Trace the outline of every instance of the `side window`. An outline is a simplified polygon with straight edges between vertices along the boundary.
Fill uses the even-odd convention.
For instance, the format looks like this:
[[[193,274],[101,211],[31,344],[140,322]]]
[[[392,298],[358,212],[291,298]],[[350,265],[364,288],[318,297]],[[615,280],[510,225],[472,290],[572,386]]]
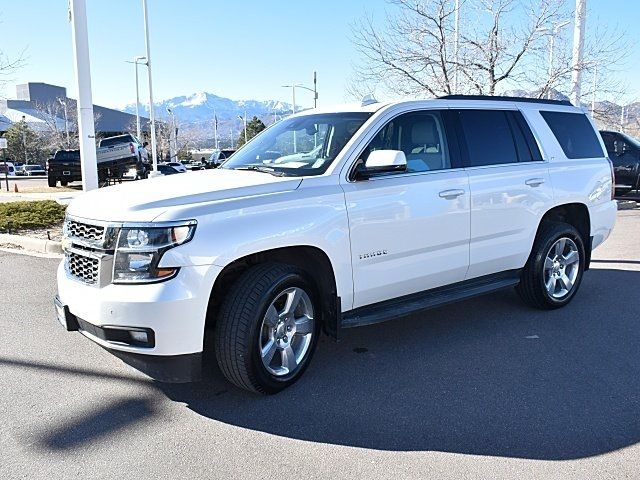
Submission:
[[[514,163],[518,162],[519,158],[510,123],[506,112],[501,110],[459,110],[458,114],[467,149],[470,167],[479,166]]]
[[[616,139],[614,135],[610,133],[606,132],[601,132],[601,135],[606,149],[608,153],[613,154],[615,153],[615,145],[614,143]]]
[[[604,156],[600,143],[592,126],[585,114],[581,113],[558,112],[552,111],[540,111],[541,115],[553,133],[567,158],[573,159],[590,158],[598,158]]]
[[[362,153],[361,158],[365,162],[371,151],[380,150],[399,150],[404,152],[407,160],[407,173],[412,173],[447,169],[451,168],[451,161],[441,112],[431,110],[427,111],[406,113],[395,118],[385,125],[372,140]]]

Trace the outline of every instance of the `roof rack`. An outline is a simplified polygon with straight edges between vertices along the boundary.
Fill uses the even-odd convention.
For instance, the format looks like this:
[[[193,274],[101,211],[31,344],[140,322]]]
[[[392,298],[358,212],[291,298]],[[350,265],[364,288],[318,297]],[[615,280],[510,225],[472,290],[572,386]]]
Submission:
[[[561,100],[541,99],[525,97],[500,96],[478,95],[461,95],[457,94],[455,95],[447,95],[439,97],[439,99],[458,100],[484,100],[497,101],[520,102],[528,103],[549,104],[555,105],[574,106],[569,100]]]

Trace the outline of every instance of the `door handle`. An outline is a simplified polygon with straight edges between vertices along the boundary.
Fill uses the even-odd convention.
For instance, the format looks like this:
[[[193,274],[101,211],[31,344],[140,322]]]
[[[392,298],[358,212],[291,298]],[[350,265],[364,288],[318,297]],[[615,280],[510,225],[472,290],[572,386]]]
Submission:
[[[542,178],[532,178],[525,181],[525,184],[532,187],[537,187],[540,185],[545,183],[545,180]]]
[[[454,199],[466,193],[465,190],[461,189],[449,189],[451,190],[446,190],[439,192],[439,196],[442,198],[449,199]]]

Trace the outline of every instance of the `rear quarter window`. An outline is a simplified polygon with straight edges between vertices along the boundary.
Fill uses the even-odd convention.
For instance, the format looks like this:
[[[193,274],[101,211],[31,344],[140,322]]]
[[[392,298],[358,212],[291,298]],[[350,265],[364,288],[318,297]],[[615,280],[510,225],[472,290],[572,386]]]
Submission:
[[[593,158],[597,158],[605,156],[595,131],[585,114],[579,113],[545,111],[540,111],[541,115],[551,130],[561,147],[566,157],[572,159]]]

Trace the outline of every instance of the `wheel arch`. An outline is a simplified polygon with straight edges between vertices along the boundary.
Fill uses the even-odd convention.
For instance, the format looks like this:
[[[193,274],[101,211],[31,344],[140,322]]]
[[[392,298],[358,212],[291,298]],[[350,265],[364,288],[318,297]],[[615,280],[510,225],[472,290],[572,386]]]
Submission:
[[[205,324],[205,344],[208,342],[214,328],[221,305],[228,291],[238,278],[249,268],[255,265],[266,262],[274,262],[283,263],[299,267],[307,273],[317,290],[321,309],[321,319],[323,331],[333,338],[337,340],[339,330],[341,306],[338,294],[334,267],[328,255],[320,248],[308,245],[296,245],[259,251],[238,258],[228,263],[216,278],[210,294]]]
[[[589,268],[591,257],[591,222],[588,207],[583,203],[575,203],[560,204],[552,208],[545,213],[540,220],[536,234],[536,238],[544,223],[549,221],[562,222],[569,224],[578,230],[585,246],[585,271]]]

